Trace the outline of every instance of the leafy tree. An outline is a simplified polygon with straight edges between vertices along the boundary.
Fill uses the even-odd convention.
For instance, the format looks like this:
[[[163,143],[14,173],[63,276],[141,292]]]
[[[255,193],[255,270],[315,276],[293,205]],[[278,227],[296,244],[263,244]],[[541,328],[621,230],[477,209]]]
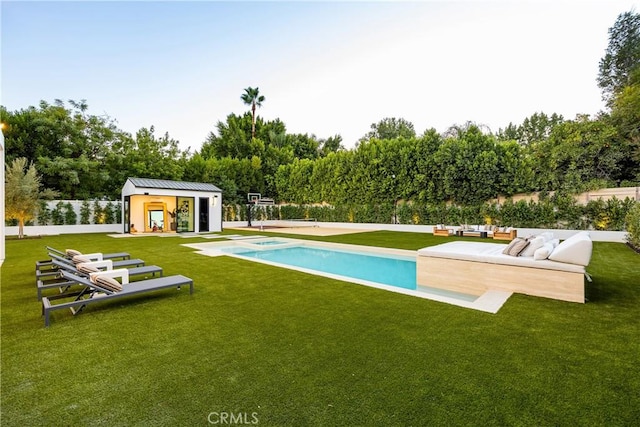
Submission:
[[[251,106],[252,124],[251,137],[255,138],[256,134],[255,129],[256,114],[255,116],[256,107],[261,107],[263,102],[265,101],[265,97],[259,94],[259,88],[257,87],[255,88],[249,87],[245,89],[245,93],[241,95],[241,98],[244,103]]]
[[[302,159],[309,159],[313,160],[319,158],[319,151],[320,143],[314,135],[302,134],[294,134],[292,135],[288,135],[287,144],[292,147],[295,158]]]
[[[430,129],[423,134],[416,142],[415,149],[415,165],[416,171],[412,178],[413,185],[416,192],[415,199],[422,203],[446,200],[443,189],[441,185],[441,165],[437,163],[434,155],[439,149],[443,141],[441,137],[435,129]],[[438,223],[444,222],[440,219]]]
[[[534,147],[533,154],[535,161],[533,166],[538,183],[539,189],[550,190],[564,189],[569,192],[578,192],[586,189],[589,183],[598,180],[605,185],[618,179],[620,172],[620,163],[624,155],[624,150],[620,150],[620,142],[616,137],[616,130],[611,125],[599,120],[592,120],[587,116],[578,116],[576,120],[566,121],[554,128],[549,138]]]
[[[603,98],[610,104],[617,93],[630,84],[630,77],[635,69],[640,68],[640,14],[630,11],[619,15],[613,27],[609,28],[609,43],[604,56],[600,61],[599,66],[598,84],[603,92]]]
[[[345,149],[342,143],[342,139],[341,135],[336,135],[320,141],[320,153],[321,157],[325,157],[332,153]]]
[[[621,148],[625,154],[621,163],[621,180],[630,180],[640,181],[640,68],[636,68],[632,74],[630,80],[630,84],[621,89],[613,98],[609,119],[618,131],[620,139]]]
[[[488,126],[481,124],[477,124],[472,121],[467,121],[463,124],[453,124],[442,134],[443,138],[459,138],[471,129],[477,130],[481,133],[486,134],[491,134],[491,131]]]
[[[497,137],[501,140],[515,140],[522,145],[528,146],[536,142],[543,141],[547,139],[554,127],[564,121],[563,116],[555,113],[549,116],[542,112],[538,113],[534,113],[531,117],[525,118],[521,125],[516,126],[510,123],[505,130],[500,129]]]
[[[440,170],[440,183],[443,193],[443,200],[450,200],[462,204],[482,202],[497,195],[496,177],[498,170],[498,157],[496,151],[494,137],[485,134],[476,126],[472,125],[465,129],[460,129],[457,137],[447,137],[433,157]]]
[[[364,136],[360,140],[360,142],[366,141],[374,138],[382,140],[388,140],[402,137],[408,139],[415,138],[416,134],[412,123],[402,118],[385,118],[377,123],[371,124],[371,130]]]
[[[225,122],[219,121],[216,126],[218,134],[211,132],[201,147],[200,153],[205,159],[229,157],[236,158],[243,158],[249,156],[250,152],[249,145],[251,127],[256,125],[249,113],[239,116],[232,113],[228,115]]]
[[[7,164],[5,174],[5,214],[8,219],[16,219],[18,222],[18,235],[20,239],[24,237],[24,223],[34,218],[40,206],[39,201],[40,197],[50,197],[54,195],[53,191],[40,192],[40,178],[33,163],[27,166],[27,159],[23,157],[12,160],[11,164]]]
[[[110,179],[108,195],[113,198],[119,196],[123,184],[129,176],[161,179],[180,180],[183,174],[183,164],[181,160],[183,153],[179,150],[177,141],[172,139],[167,132],[161,137],[155,137],[155,129],[153,125],[149,128],[141,128],[133,139],[129,134],[123,134],[113,142],[111,149],[105,160],[109,173]]]

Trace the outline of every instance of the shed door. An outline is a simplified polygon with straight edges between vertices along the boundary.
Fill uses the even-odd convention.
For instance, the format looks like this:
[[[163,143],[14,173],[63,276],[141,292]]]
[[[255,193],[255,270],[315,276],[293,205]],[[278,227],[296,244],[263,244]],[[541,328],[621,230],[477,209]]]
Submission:
[[[209,232],[209,198],[199,198],[199,232]]]
[[[125,196],[124,199],[124,216],[123,220],[124,228],[124,233],[130,233],[130,196]]]

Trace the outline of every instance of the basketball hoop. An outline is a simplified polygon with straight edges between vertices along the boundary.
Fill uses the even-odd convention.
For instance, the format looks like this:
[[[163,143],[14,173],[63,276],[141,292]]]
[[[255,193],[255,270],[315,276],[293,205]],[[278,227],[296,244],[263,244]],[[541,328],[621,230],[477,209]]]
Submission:
[[[259,193],[248,193],[247,196],[248,202],[251,204],[256,205],[260,202],[261,198],[261,194]]]

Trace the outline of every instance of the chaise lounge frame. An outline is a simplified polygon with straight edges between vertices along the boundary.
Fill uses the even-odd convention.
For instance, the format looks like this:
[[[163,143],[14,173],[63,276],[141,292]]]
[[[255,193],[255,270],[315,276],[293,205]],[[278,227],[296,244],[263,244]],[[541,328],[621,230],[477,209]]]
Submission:
[[[176,288],[180,290],[182,286],[190,285],[190,294],[193,294],[194,285],[192,279],[181,275],[168,276],[135,282],[125,285],[121,291],[114,292],[94,283],[90,279],[62,270],[61,274],[63,278],[69,281],[84,286],[80,291],[42,298],[42,314],[44,317],[45,327],[50,326],[50,315],[52,311],[62,309],[69,309],[75,315],[81,312],[87,305],[98,302],[108,301],[124,297],[170,288]],[[52,304],[53,300],[74,297],[73,301],[56,304]]]
[[[38,301],[42,301],[42,292],[48,289],[52,289],[59,288],[59,293],[65,293],[73,286],[78,284],[76,282],[60,279],[60,271],[64,270],[83,277],[90,277],[86,274],[82,273],[77,270],[76,266],[53,258],[53,265],[57,268],[55,277],[48,280],[37,280],[37,293]],[[154,277],[157,275],[163,277],[163,269],[158,266],[153,265],[147,266],[135,267],[128,269],[128,276],[150,275]],[[110,260],[87,263],[99,267],[107,267],[107,270],[112,269],[114,263]]]

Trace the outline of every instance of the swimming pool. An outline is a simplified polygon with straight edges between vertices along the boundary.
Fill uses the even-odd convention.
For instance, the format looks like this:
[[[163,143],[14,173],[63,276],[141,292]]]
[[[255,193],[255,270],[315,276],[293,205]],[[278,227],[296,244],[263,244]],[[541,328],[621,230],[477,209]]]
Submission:
[[[416,251],[383,248],[283,238],[266,238],[262,235],[261,238],[251,238],[234,241],[222,241],[182,245],[198,250],[200,254],[213,257],[224,255],[251,261],[336,279],[441,302],[492,313],[496,313],[512,293],[489,291],[480,296],[462,294],[439,289],[416,286]]]
[[[293,246],[268,250],[254,250],[243,247],[236,247],[222,248],[220,251],[256,260],[269,261],[273,263],[296,267],[368,281],[408,289],[416,289],[416,263],[415,258],[382,256],[370,254],[305,246]],[[268,246],[275,246],[274,242]]]

